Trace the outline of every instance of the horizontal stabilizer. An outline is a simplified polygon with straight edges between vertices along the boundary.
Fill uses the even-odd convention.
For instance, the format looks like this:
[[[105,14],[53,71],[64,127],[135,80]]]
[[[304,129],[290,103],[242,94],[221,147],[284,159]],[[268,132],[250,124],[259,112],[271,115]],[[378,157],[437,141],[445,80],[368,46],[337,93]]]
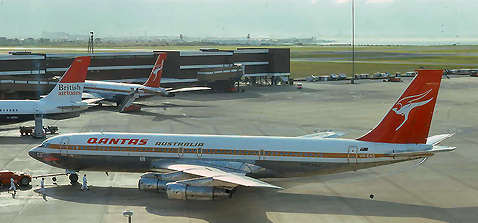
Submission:
[[[188,88],[184,88],[176,89],[168,91],[170,93],[184,92],[195,91],[205,90],[209,90],[212,88],[206,87],[190,87]]]
[[[395,157],[410,158],[421,158],[433,156],[435,153],[446,152],[450,152],[455,150],[456,148],[457,147],[441,146],[433,146],[431,150],[420,151],[412,152],[399,152],[390,154],[386,154],[386,155]]]
[[[456,147],[444,146],[433,146],[433,149],[430,151],[434,153],[443,152],[448,152],[453,151],[457,148]]]
[[[427,138],[426,144],[433,145],[437,145],[443,141],[453,136],[455,134],[440,134],[442,135],[437,135],[431,136]]]
[[[312,134],[304,135],[299,137],[308,138],[335,138],[340,137],[346,134],[342,132],[324,131],[326,132],[320,132]]]

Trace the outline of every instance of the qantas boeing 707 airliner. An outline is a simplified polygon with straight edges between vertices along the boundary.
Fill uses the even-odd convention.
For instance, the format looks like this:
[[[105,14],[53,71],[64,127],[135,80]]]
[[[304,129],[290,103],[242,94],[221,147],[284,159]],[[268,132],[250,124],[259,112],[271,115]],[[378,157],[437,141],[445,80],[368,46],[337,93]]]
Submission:
[[[145,173],[139,180],[138,187],[143,190],[165,191],[169,199],[200,200],[211,200],[229,198],[237,186],[275,188],[279,187],[256,179],[264,177],[291,177],[337,173],[420,159],[424,160],[440,152],[452,151],[456,148],[437,145],[452,134],[428,136],[430,126],[443,72],[439,70],[420,70],[415,78],[377,126],[363,136],[356,139],[332,138],[333,134],[317,134],[295,137],[207,135],[128,133],[76,133],[60,135],[47,140],[29,151],[30,156],[49,165],[69,170],[72,182],[78,180],[77,171],[116,171]]]

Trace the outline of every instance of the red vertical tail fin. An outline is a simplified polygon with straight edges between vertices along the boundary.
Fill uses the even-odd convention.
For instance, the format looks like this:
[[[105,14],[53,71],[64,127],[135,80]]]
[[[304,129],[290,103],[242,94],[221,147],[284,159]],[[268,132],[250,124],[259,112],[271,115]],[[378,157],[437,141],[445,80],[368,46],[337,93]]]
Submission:
[[[164,62],[167,56],[167,54],[165,53],[159,53],[156,61],[150,75],[148,79],[143,85],[149,87],[157,88],[160,87],[160,81],[162,74]]]
[[[429,131],[440,84],[443,74],[443,70],[419,70],[417,75],[412,81],[405,91],[379,124],[372,130],[357,140],[363,141],[389,143],[414,143],[421,144],[426,143]]]
[[[89,66],[92,59],[88,56],[82,56],[74,59],[71,65],[67,70],[59,81],[49,94],[40,100],[45,102],[50,101],[56,104],[70,104],[73,102],[81,102],[84,84]]]

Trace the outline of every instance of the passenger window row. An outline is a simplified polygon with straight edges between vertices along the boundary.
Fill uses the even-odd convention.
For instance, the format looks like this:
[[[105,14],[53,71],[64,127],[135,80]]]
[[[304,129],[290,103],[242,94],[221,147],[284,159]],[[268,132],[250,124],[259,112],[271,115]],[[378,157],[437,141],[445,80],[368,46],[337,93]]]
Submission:
[[[14,112],[15,110],[15,112],[19,110],[17,109],[1,109],[0,107],[0,112]]]

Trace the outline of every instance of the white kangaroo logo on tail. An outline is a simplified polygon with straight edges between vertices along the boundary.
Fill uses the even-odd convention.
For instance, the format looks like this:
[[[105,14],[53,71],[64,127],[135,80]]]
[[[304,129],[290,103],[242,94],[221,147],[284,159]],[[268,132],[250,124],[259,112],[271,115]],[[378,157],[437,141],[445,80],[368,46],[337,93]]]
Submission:
[[[432,89],[429,90],[423,93],[406,97],[398,101],[392,109],[392,111],[393,111],[398,115],[404,116],[404,120],[403,121],[395,130],[396,131],[401,128],[408,119],[409,114],[414,108],[425,105],[426,104],[433,100],[433,97],[427,100],[422,101],[418,101],[422,99],[432,91]],[[395,107],[398,106],[398,108]]]
[[[162,70],[163,65],[164,61],[165,60],[163,60],[160,65],[154,68],[152,72],[155,76],[154,76],[153,80],[155,80],[158,76],[158,74],[157,73]]]

